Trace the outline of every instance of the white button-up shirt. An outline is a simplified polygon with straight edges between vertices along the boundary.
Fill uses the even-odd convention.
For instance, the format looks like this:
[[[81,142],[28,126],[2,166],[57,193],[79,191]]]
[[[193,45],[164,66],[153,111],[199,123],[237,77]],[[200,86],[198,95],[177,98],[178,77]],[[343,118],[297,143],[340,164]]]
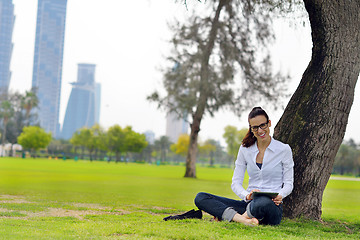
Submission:
[[[235,168],[231,187],[236,195],[245,200],[250,191],[254,189],[258,189],[264,192],[277,192],[284,198],[290,194],[293,188],[293,167],[294,165],[290,146],[272,138],[271,141],[264,154],[261,170],[256,164],[256,156],[258,155],[259,151],[256,143],[247,148],[243,146],[240,147],[237,159],[235,162]],[[246,191],[242,185],[244,180],[245,170],[247,170],[249,177],[249,184]]]

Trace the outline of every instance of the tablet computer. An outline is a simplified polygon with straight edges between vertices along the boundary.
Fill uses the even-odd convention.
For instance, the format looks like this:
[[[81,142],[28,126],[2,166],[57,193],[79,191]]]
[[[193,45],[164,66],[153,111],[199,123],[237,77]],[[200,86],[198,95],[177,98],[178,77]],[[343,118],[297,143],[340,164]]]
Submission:
[[[271,198],[272,199],[274,198],[279,194],[275,192],[253,192],[252,194],[253,198],[260,196],[266,196]]]

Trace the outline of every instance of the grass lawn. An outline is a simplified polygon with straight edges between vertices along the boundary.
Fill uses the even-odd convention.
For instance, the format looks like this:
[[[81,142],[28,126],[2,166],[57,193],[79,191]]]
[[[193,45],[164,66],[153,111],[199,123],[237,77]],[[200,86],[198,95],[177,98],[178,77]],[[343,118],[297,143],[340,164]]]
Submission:
[[[185,170],[183,166],[159,166],[143,164],[134,164],[60,160],[8,158],[0,158],[0,239],[360,239],[360,181],[330,180],[324,194],[323,207],[323,222],[284,219],[279,226],[246,227],[236,223],[214,222],[208,214],[201,220],[163,221],[162,218],[171,214],[177,214],[195,208],[193,200],[197,192],[204,191],[232,198],[237,198],[230,188],[232,169],[197,167],[197,179],[186,179],[182,177]]]

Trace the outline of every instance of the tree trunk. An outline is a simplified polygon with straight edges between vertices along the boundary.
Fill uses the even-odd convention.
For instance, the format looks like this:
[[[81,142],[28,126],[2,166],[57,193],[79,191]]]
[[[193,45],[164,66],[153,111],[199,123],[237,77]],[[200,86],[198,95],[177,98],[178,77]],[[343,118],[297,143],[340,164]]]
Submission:
[[[120,160],[120,153],[118,152],[116,152],[116,161],[114,162],[118,163]]]
[[[312,32],[313,47],[311,60],[298,87],[287,106],[274,132],[274,138],[289,144],[292,148],[294,157],[294,188],[292,194],[284,200],[284,215],[292,218],[301,216],[317,220],[321,220],[321,205],[323,192],[330,177],[335,157],[344,136],[350,110],[353,102],[355,86],[360,72],[360,4],[359,0],[304,0],[305,6],[309,16]]]
[[[198,150],[197,146],[198,132],[200,131],[200,127],[201,117],[203,116],[198,117],[194,115],[193,118],[192,124],[190,125],[191,127],[190,140],[186,161],[186,170],[184,178],[185,177],[191,177],[196,178],[196,162],[197,150]]]
[[[13,144],[11,143],[10,151],[8,156],[12,157],[13,155]]]
[[[75,145],[74,152],[75,156],[77,156],[77,151],[78,147],[76,146]]]
[[[94,160],[98,160],[98,156],[97,152],[98,154],[98,150],[96,147],[94,155]]]
[[[83,148],[86,148],[82,146],[81,149],[81,159],[84,159],[84,153],[85,149]]]
[[[6,116],[3,121],[4,129],[3,128],[2,140],[2,144],[3,148],[4,148],[6,137],[7,124],[9,120],[8,119]]]
[[[165,162],[166,160],[166,150],[164,146],[161,147],[160,160],[161,162]]]
[[[198,133],[200,130],[200,124],[204,113],[208,98],[208,94],[206,88],[208,80],[209,72],[209,60],[213,50],[218,29],[220,13],[222,9],[230,0],[220,0],[213,20],[211,29],[209,33],[209,39],[203,53],[201,64],[200,82],[202,91],[200,93],[199,101],[198,101],[196,110],[193,116],[193,121],[191,125],[190,141],[186,161],[186,168],[185,177],[189,177],[196,178],[196,165],[197,145]]]

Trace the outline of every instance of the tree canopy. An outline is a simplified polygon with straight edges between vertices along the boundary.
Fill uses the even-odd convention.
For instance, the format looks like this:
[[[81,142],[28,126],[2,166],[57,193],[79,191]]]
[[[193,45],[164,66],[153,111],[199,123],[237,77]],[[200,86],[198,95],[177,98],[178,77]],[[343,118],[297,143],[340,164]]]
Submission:
[[[124,129],[122,128],[118,125],[113,125],[115,126],[110,127],[107,132],[107,142],[108,148],[110,151],[115,153],[117,162],[120,161],[120,157],[121,153],[134,152],[139,152],[146,147],[148,143],[147,142],[144,134],[141,134],[134,132],[130,126],[125,127]]]
[[[37,108],[37,98],[33,91],[32,91],[27,91],[23,94],[16,92],[12,92],[4,93],[0,94],[0,116],[2,133],[2,142],[17,143],[17,138],[20,134],[24,126],[33,125],[37,125],[37,115],[31,113],[31,109]]]
[[[171,145],[171,141],[170,141],[169,137],[165,136],[160,136],[160,138],[155,141],[154,145],[157,152],[160,152],[160,158],[161,162],[162,162],[166,161],[166,157],[170,146]]]
[[[248,130],[247,128],[243,128],[239,130],[234,126],[231,126],[229,125],[225,127],[223,137],[224,138],[227,145],[227,150],[228,154],[234,158],[234,160],[236,159],[239,149],[240,144],[241,146],[242,141],[246,134]]]
[[[353,140],[353,139],[348,140],[350,141],[346,141],[342,143],[336,155],[333,170],[334,173],[343,175],[344,174],[349,174],[357,176],[360,176],[360,149],[357,148],[357,146]]]
[[[190,140],[190,138],[188,134],[181,134],[178,139],[177,142],[171,145],[170,148],[174,153],[185,157],[188,151],[189,144]]]
[[[10,119],[14,114],[14,109],[10,101],[6,100],[5,101],[1,101],[0,106],[0,118],[2,119],[3,127],[2,140],[2,144],[6,143],[5,142],[7,125]]]
[[[286,77],[277,72],[273,72],[271,61],[267,46],[273,39],[271,27],[271,11],[274,1],[260,1],[261,5],[257,5],[257,1],[240,1],[220,0],[218,1],[206,1],[204,5],[205,13],[194,12],[185,22],[176,21],[170,26],[174,34],[171,40],[172,51],[168,58],[168,66],[163,68],[166,95],[162,96],[156,91],[148,97],[149,100],[157,102],[158,106],[170,112],[175,112],[181,115],[188,114],[192,117],[189,149],[187,155],[187,160],[185,177],[196,177],[196,169],[195,165],[197,152],[197,140],[200,129],[201,121],[205,114],[212,116],[220,109],[227,108],[240,115],[242,111],[255,103],[272,101],[276,102],[284,94]]]
[[[48,146],[51,141],[52,137],[51,133],[46,133],[45,130],[37,126],[26,126],[28,127],[24,127],[22,132],[18,138],[18,143],[25,149],[29,149],[35,151]]]

